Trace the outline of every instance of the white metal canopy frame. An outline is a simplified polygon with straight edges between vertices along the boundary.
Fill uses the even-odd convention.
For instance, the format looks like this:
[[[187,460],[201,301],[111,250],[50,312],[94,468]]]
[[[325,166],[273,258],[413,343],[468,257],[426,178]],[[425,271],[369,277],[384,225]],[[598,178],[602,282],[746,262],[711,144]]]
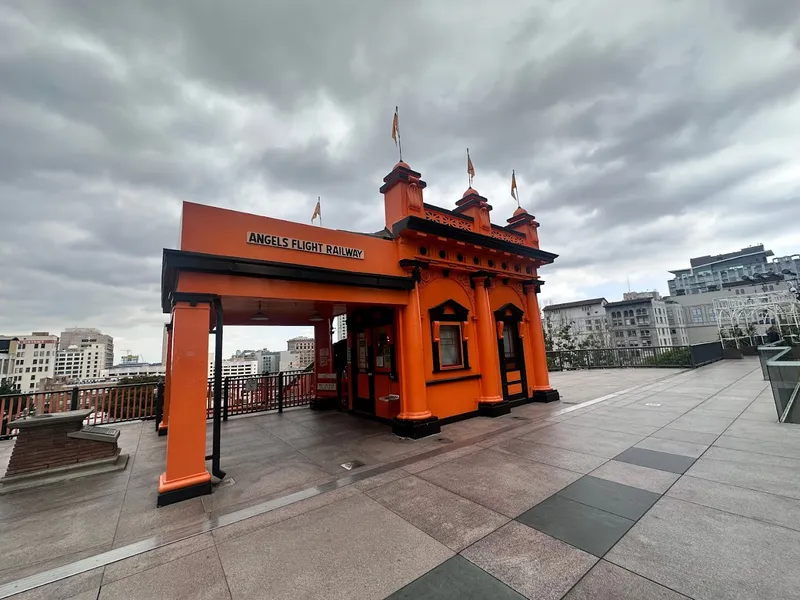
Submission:
[[[800,341],[800,302],[795,295],[788,292],[772,292],[754,295],[734,296],[714,299],[713,304],[719,335],[725,347],[753,346],[762,343],[769,329],[774,328],[784,340]]]

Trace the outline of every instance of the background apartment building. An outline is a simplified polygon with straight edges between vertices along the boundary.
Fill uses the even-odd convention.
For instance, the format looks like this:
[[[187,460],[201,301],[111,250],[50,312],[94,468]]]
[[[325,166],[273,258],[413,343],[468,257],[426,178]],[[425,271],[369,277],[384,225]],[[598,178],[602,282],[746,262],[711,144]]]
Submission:
[[[301,336],[287,340],[287,348],[288,352],[298,355],[298,369],[304,369],[314,361],[315,353],[315,344],[314,339],[310,337]]]
[[[682,296],[723,290],[726,284],[732,284],[744,281],[754,281],[759,284],[765,279],[772,279],[773,283],[794,281],[796,285],[800,265],[800,255],[793,255],[768,259],[775,254],[770,250],[765,250],[762,243],[733,252],[711,256],[690,258],[690,268],[670,271],[675,277],[668,282],[670,296]]]
[[[54,376],[69,381],[91,380],[100,379],[102,371],[106,369],[107,347],[105,343],[91,343],[87,342],[80,345],[74,345],[64,347],[62,343],[60,348],[56,353]]]
[[[13,356],[8,354],[7,376],[21,393],[31,393],[39,390],[41,380],[53,377],[55,371],[56,355],[58,344],[58,337],[47,332],[34,332],[29,336],[13,336],[16,340],[16,346]]]
[[[553,349],[558,350],[563,344],[565,340],[561,339],[560,334],[569,325],[569,339],[577,344],[589,341],[594,341],[596,346],[609,347],[609,332],[606,311],[607,302],[605,298],[593,298],[585,300],[558,304],[547,305],[543,309],[543,327],[553,341]]]
[[[222,359],[222,377],[251,376],[259,374],[259,364],[257,358],[248,356],[233,357],[229,359]],[[208,377],[213,379],[215,371],[215,355],[212,351],[208,356]]]
[[[624,300],[606,304],[605,308],[609,318],[611,339],[614,347],[632,347],[673,346],[673,339],[666,304],[657,291],[651,292],[631,292],[623,294]]]

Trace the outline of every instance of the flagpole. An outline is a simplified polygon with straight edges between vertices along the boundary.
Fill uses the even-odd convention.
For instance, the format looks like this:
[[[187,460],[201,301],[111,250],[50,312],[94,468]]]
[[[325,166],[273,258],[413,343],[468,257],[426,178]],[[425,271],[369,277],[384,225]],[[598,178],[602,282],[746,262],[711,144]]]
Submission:
[[[319,221],[319,226],[322,227],[322,223],[321,204],[321,198],[322,197],[318,196],[318,204],[320,208],[319,215],[318,213]]]

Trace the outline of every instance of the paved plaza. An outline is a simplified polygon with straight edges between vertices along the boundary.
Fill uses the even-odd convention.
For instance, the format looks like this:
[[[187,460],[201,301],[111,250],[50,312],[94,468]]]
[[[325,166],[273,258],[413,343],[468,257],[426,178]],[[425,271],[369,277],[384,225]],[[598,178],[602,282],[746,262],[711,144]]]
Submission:
[[[777,424],[771,393],[755,359],[724,361],[692,371],[648,369],[582,371],[551,374],[563,402],[525,405],[497,419],[476,418],[444,426],[440,435],[417,441],[396,439],[385,425],[340,413],[299,410],[232,419],[223,425],[222,465],[228,476],[213,494],[156,510],[156,479],[164,466],[164,438],[157,438],[151,422],[122,425],[120,445],[132,458],[126,471],[0,496],[0,597],[35,598],[86,600],[180,598],[192,599],[411,598],[579,600],[800,599],[800,427]],[[7,460],[13,442],[0,442],[0,469]],[[341,465],[357,461],[351,471]]]

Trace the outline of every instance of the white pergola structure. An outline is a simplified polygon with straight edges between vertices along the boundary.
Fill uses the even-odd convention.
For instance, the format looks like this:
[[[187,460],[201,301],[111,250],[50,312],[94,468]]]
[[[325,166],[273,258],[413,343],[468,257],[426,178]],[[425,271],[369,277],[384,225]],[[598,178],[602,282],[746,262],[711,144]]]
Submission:
[[[774,327],[784,339],[799,342],[800,324],[800,303],[794,293],[786,292],[772,292],[754,295],[736,296],[714,299],[713,303],[719,334],[724,346],[729,347],[733,345],[738,348],[743,345],[757,345],[758,338],[763,341],[769,328]]]

